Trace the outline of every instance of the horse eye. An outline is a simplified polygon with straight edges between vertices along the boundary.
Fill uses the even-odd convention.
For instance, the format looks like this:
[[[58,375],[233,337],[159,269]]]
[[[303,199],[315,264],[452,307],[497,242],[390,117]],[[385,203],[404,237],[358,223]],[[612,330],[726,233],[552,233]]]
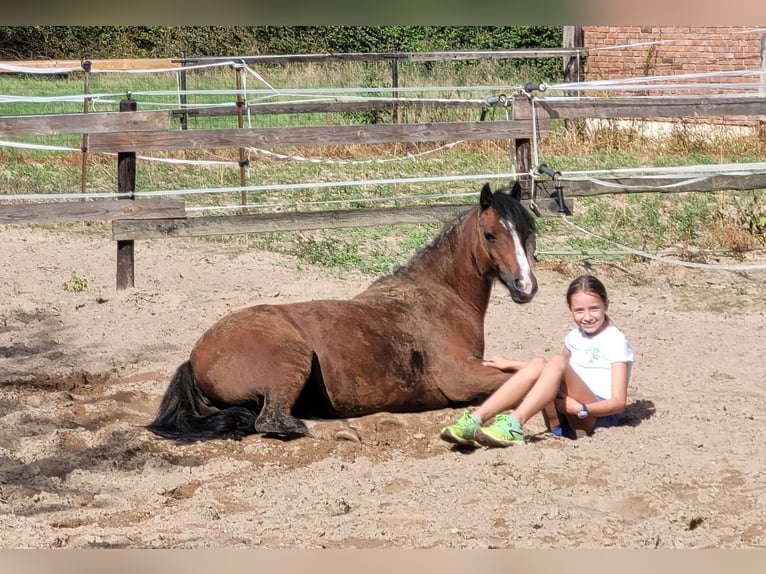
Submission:
[[[493,233],[486,231],[488,232],[484,232],[484,237],[487,241],[492,242],[496,241],[496,237]]]

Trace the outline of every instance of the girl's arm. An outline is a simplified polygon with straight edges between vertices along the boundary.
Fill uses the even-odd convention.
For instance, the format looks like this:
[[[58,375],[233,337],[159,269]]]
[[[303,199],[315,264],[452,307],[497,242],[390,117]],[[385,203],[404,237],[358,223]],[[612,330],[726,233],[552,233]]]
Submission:
[[[606,400],[588,403],[586,405],[591,416],[599,417],[622,413],[625,409],[627,401],[628,378],[629,374],[628,363],[624,362],[614,362],[611,367],[611,377],[612,397]],[[579,410],[579,406],[575,407]]]
[[[483,365],[493,367],[506,372],[511,372],[519,370],[526,365],[526,361],[514,361],[501,356],[493,356],[483,360]]]

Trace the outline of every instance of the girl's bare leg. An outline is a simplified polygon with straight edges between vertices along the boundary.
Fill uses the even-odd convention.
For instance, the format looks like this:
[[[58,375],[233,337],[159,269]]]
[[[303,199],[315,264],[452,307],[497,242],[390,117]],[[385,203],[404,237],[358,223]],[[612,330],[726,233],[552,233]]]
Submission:
[[[559,415],[554,402],[551,402],[543,408],[542,413],[543,418],[547,429],[550,430],[561,426]]]
[[[567,368],[567,358],[562,355],[556,355],[546,363],[537,381],[521,401],[511,414],[523,425],[533,416],[550,405],[559,391],[564,377],[564,373]]]
[[[546,361],[542,358],[534,358],[515,373],[499,388],[471,413],[476,417],[480,419],[483,423],[499,413],[514,407],[534,388],[536,382],[546,366]]]

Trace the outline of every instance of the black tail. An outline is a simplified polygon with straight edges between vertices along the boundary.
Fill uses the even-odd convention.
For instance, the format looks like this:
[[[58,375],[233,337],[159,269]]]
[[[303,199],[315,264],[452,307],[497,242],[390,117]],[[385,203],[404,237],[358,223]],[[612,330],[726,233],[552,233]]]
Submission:
[[[195,383],[190,362],[186,361],[177,370],[166,391],[155,419],[146,428],[161,437],[183,441],[195,441],[226,437],[240,439],[244,436],[255,433],[255,423],[257,413],[244,407],[234,406],[225,408],[206,414],[201,414],[198,405],[209,403]]]

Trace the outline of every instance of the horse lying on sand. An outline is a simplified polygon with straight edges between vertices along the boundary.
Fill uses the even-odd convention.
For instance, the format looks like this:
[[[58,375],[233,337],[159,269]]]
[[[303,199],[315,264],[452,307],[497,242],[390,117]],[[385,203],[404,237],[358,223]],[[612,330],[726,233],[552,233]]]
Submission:
[[[309,433],[302,417],[338,418],[359,416],[377,412],[415,412],[469,404],[496,390],[508,377],[507,373],[482,365],[484,349],[484,321],[494,280],[499,279],[517,304],[532,301],[538,286],[530,264],[535,242],[535,220],[519,201],[520,185],[492,192],[488,183],[481,190],[478,204],[458,217],[430,244],[390,275],[380,278],[352,299],[256,305],[227,314],[204,333],[192,349],[189,359],[179,367],[167,389],[156,417],[147,428],[159,436],[187,442],[222,437],[238,438],[258,432],[290,438]]]

